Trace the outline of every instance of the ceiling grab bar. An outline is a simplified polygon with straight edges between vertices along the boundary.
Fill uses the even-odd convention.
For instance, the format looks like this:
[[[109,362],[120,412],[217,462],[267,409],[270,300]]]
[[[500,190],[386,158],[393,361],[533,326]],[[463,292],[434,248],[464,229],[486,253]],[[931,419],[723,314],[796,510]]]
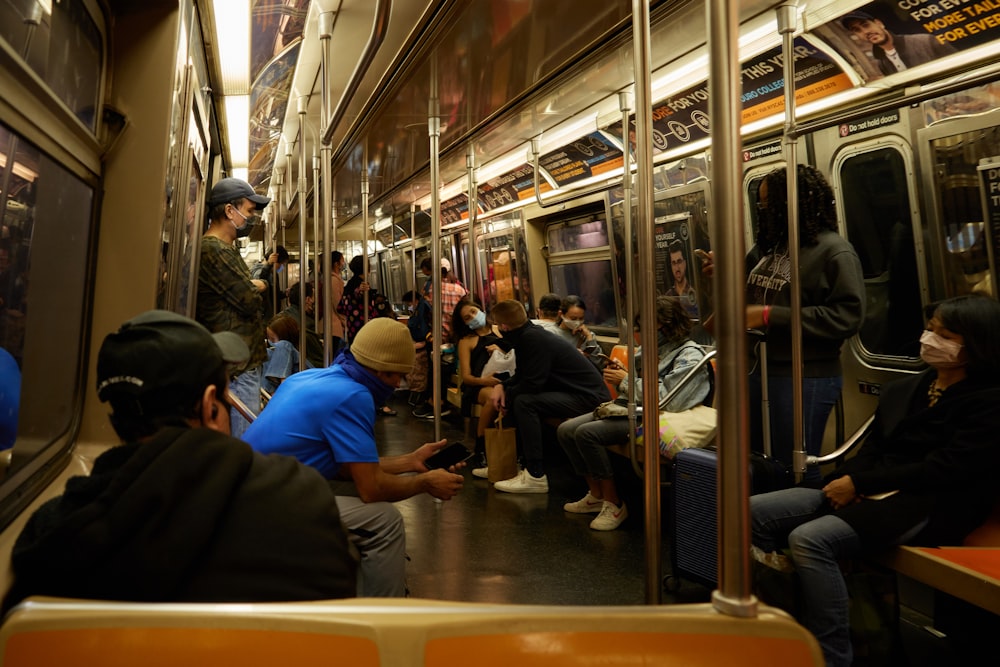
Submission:
[[[373,20],[372,30],[368,41],[355,69],[336,106],[328,118],[323,134],[322,142],[325,146],[331,144],[334,130],[346,112],[349,101],[353,99],[374,58],[386,35],[392,6],[391,0],[378,0]],[[330,71],[324,67],[327,77]]]

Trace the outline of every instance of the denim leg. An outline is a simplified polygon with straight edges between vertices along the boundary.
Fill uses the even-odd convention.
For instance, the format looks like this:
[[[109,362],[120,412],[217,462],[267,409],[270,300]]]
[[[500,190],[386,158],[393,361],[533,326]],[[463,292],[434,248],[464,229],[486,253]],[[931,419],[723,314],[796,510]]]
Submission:
[[[817,489],[798,487],[750,496],[752,543],[767,552],[778,551],[786,546],[788,535],[797,527],[816,518],[818,512],[825,504],[823,492]]]
[[[336,496],[338,509],[349,538],[359,551],[361,556],[358,572],[358,597],[405,597],[405,529],[402,516],[394,505],[386,502],[366,503],[356,496]]]
[[[250,410],[256,414],[260,412],[260,399],[261,367],[259,366],[253,369],[246,370],[231,381],[229,387],[229,392],[241,400]],[[244,432],[248,427],[250,423],[233,407],[230,411],[230,432],[233,438],[241,439]]]
[[[850,636],[849,597],[845,580],[839,566],[839,559],[856,557],[862,550],[860,537],[846,522],[834,515],[825,515],[795,528],[788,537],[791,554],[801,586],[804,605],[802,623],[818,640],[828,667],[851,667],[853,654]]]
[[[579,475],[584,476],[588,475],[587,468],[576,441],[576,432],[579,427],[592,421],[593,417],[592,413],[587,413],[563,422],[557,429],[557,440],[567,455],[575,472]]]
[[[569,418],[578,416],[591,411],[596,407],[591,400],[580,395],[560,392],[545,392],[536,394],[520,394],[516,396],[512,407],[525,460],[526,466],[531,474],[536,477],[544,474],[544,451],[542,437],[541,420],[547,418]]]
[[[807,454],[820,455],[825,429],[830,414],[841,393],[842,376],[803,378],[803,424]],[[772,454],[780,462],[790,464],[797,439],[793,433],[793,391],[791,378],[771,375],[768,380]],[[762,444],[760,408],[751,407],[750,419],[753,448],[757,451],[763,451]],[[760,405],[762,397],[760,389],[760,374],[755,372],[750,379],[750,406]],[[818,467],[810,467],[805,476],[806,480],[820,481],[821,476]]]
[[[610,445],[626,443],[628,439],[628,418],[613,418],[612,419],[594,420],[580,426],[576,432],[576,440],[579,451],[585,462],[589,476],[595,479],[612,479],[614,475],[607,449]]]

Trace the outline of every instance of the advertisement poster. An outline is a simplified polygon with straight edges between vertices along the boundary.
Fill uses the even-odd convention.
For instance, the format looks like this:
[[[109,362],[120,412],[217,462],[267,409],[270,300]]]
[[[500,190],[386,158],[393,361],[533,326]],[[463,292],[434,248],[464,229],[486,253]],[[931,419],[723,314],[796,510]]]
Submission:
[[[813,33],[834,47],[851,65],[864,82],[905,71],[993,41],[1000,37],[1000,3],[995,0],[907,0],[896,2],[873,2],[841,15],[836,19],[816,28]]]
[[[696,278],[694,274],[696,263],[692,261],[694,249],[692,240],[690,215],[685,214],[671,214],[656,217],[654,227],[655,256],[654,271],[654,278],[657,291],[668,296],[678,297],[690,317],[694,320],[699,320],[699,313]]]
[[[531,164],[524,164],[513,170],[479,185],[477,189],[477,194],[482,212],[486,212],[534,196],[534,170]],[[540,179],[540,193],[543,194],[553,189],[545,179]]]
[[[540,157],[539,167],[560,187],[623,167],[623,152],[600,132],[595,131]]]

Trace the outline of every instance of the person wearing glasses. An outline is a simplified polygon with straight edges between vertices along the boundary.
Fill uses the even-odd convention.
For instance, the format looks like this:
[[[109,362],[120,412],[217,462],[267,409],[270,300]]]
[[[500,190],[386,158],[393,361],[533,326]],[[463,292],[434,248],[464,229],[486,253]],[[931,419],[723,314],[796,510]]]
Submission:
[[[665,292],[666,296],[677,297],[691,319],[698,320],[699,314],[696,293],[689,279],[687,268],[687,260],[683,242],[675,238],[668,247],[671,274],[673,278],[673,285]]]

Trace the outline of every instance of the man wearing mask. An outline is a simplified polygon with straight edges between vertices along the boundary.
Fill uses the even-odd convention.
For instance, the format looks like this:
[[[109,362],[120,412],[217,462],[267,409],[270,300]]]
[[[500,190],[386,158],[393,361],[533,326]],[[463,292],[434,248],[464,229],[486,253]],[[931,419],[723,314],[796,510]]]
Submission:
[[[260,218],[258,213],[270,203],[270,198],[257,194],[248,182],[235,178],[224,178],[214,186],[208,200],[209,215],[208,228],[201,241],[196,320],[212,332],[232,331],[242,338],[250,350],[250,356],[246,363],[237,368],[229,388],[230,392],[255,412],[259,410],[261,367],[266,358],[266,337],[262,306],[262,292],[267,289],[267,282],[252,279],[248,268],[235,243],[236,239],[248,236]],[[231,412],[231,430],[233,437],[240,438],[249,424],[235,408]]]

